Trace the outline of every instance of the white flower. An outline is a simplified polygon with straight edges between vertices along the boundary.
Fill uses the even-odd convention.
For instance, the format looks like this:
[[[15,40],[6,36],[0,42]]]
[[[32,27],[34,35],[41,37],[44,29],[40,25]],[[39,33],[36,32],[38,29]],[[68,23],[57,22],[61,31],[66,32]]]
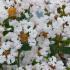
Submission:
[[[47,48],[43,48],[39,51],[42,56],[47,56],[48,53]]]
[[[43,55],[44,53],[47,54],[49,50],[49,46],[50,42],[48,39],[44,39],[44,37],[38,37],[37,40],[38,44],[37,45],[42,48],[40,51]]]
[[[19,35],[22,30],[22,26],[17,26],[19,27],[14,27],[14,32]]]
[[[57,20],[57,21],[59,24],[59,26],[63,25],[64,21],[63,18],[58,17]]]
[[[13,46],[14,44],[13,48],[14,46],[14,49],[20,49],[22,46],[21,42],[19,40],[15,40]]]
[[[29,1],[30,3],[30,0],[23,0],[21,1],[22,9],[28,9],[30,5]]]
[[[0,21],[5,19],[9,16],[8,15],[7,11],[3,8],[3,11],[1,8],[0,15]]]
[[[18,35],[17,34],[13,32],[9,32],[5,37],[7,39],[12,41],[16,41],[18,39]]]
[[[15,27],[17,27],[19,24],[20,23],[16,20],[11,20],[10,22],[9,20],[9,25]]]
[[[27,20],[24,24],[23,28],[25,33],[30,32],[32,29],[33,31],[34,24],[31,22],[27,22]]]
[[[44,13],[43,9],[39,8],[36,9],[32,12],[33,16],[39,18],[37,19],[41,19],[43,17],[44,17]],[[43,18],[43,19],[44,19],[44,18]]]
[[[23,67],[20,67],[15,70],[24,70]]]
[[[65,10],[64,10],[66,14],[69,14],[70,12],[70,4],[69,2],[66,6]]]
[[[37,70],[41,70],[41,66],[38,62],[35,66],[34,64],[34,68]]]
[[[43,56],[36,56],[36,61],[39,62],[43,60]]]
[[[0,56],[0,62],[1,64],[5,62],[6,60],[5,56],[1,55]]]
[[[0,26],[0,32],[3,32],[4,31],[4,27]]]
[[[7,0],[3,2],[5,3],[4,4],[8,7],[15,5],[14,4],[14,0],[9,0],[11,1]]]
[[[52,13],[55,13],[57,8],[57,6],[54,2],[54,4],[50,4],[46,7],[48,7],[48,11]],[[53,10],[53,8],[54,8],[54,9]]]
[[[27,13],[25,13],[26,18],[29,18],[29,14]]]
[[[18,1],[14,0],[18,3],[19,3],[23,2],[20,0],[16,0]]]
[[[62,61],[57,61],[56,66],[56,70],[66,70]]]
[[[42,6],[42,8],[44,4],[44,0],[39,0],[41,1],[37,0],[30,0],[30,2],[34,5],[38,6]]]
[[[29,65],[25,67],[26,69],[27,70],[32,70],[32,66],[30,65]]]
[[[56,21],[52,23],[52,25],[54,29],[58,28],[63,24],[56,22],[58,21]]]
[[[64,16],[63,19],[64,22],[69,22],[67,23],[69,27],[70,25],[70,16],[68,15],[69,16]]]
[[[53,0],[48,0],[51,2],[49,3],[59,4],[64,0],[55,0],[57,1]]]
[[[40,46],[41,44],[42,46],[44,39],[43,35],[42,37],[37,37],[36,40]]]
[[[47,47],[48,47],[50,43],[49,39],[45,39],[43,42],[43,44]]]
[[[49,61],[52,62],[53,61],[54,62],[58,61],[57,60],[55,56],[51,56],[53,57],[49,58]]]
[[[69,68],[70,66],[70,58],[68,58],[67,65]]]
[[[69,28],[68,26],[64,28],[64,33],[66,37],[70,38],[70,26]]]
[[[4,41],[1,47],[5,50],[9,50],[11,46],[9,44],[11,43],[5,42]]]
[[[15,62],[15,57],[11,55],[8,55],[7,58],[7,63],[10,64]]]
[[[0,55],[2,55],[4,51],[4,49],[0,48]]]
[[[16,57],[17,55],[18,57],[18,50],[17,52],[14,48],[10,50],[10,53],[11,55]]]
[[[30,37],[35,38],[36,38],[37,34],[38,34],[36,30],[31,30],[31,32],[29,32]]]
[[[20,13],[25,11],[25,9],[28,9],[30,5],[29,0],[21,0],[23,1],[19,0],[16,0],[16,4],[17,3],[15,6],[17,10],[17,16],[21,14]]]
[[[0,0],[0,21],[1,21],[7,18],[8,16],[7,10],[3,7],[5,6],[2,0]]]
[[[42,70],[49,70],[49,67],[47,63],[46,62],[42,62],[41,66],[42,68]]]
[[[69,16],[70,12],[70,1],[68,0],[0,0],[0,62],[1,64],[5,62],[7,62],[7,64],[11,64],[15,62],[16,58],[17,57],[19,52],[18,53],[19,48],[20,50],[23,44],[21,42],[19,37],[20,33],[20,32],[27,33],[28,33],[29,37],[28,35],[28,43],[31,48],[31,50],[27,51],[22,51],[20,55],[22,59],[23,55],[25,57],[21,60],[20,65],[23,65],[16,69],[19,70],[23,70],[25,69],[28,70],[52,70],[52,67],[50,65],[54,66],[55,68],[55,70],[65,70],[65,68],[64,63],[59,59],[58,61],[57,58],[54,56],[53,56],[49,58],[47,55],[50,51],[51,53],[49,45],[55,43],[54,41],[50,41],[50,38],[55,38],[57,33],[57,35],[60,35],[61,33],[63,39],[61,40],[67,40],[67,38],[70,38],[70,14]],[[12,19],[13,18],[9,18],[9,24],[11,27],[12,25],[14,29],[15,30],[11,31],[10,32],[11,28],[12,27],[6,28],[3,22],[7,17],[8,19],[8,9],[5,8],[10,8],[12,6],[16,8],[16,18]],[[65,9],[60,11],[62,11],[65,12],[66,16],[64,16],[60,17],[57,9],[63,7],[63,5],[65,5]],[[7,57],[4,55],[3,54],[5,50],[9,50],[10,52],[7,56]],[[41,32],[47,32],[47,37],[44,37],[42,34],[41,36]],[[33,65],[32,64],[32,60],[34,60],[35,59],[37,63],[38,62],[37,64]],[[70,67],[70,59],[68,59],[67,66]],[[4,31],[8,31],[8,32],[4,37],[3,33]],[[48,58],[47,62],[44,58],[44,56],[48,57]],[[30,12],[33,15],[31,16],[33,17],[29,18],[30,14],[28,13]],[[24,15],[23,17],[21,14],[22,12]],[[52,23],[47,23],[50,21]],[[39,56],[39,52],[40,54],[42,56]],[[27,12],[26,11],[26,10],[29,11],[29,12]],[[17,20],[18,18],[19,20],[19,21]],[[25,68],[23,69],[23,66]],[[22,17],[22,21],[21,19]]]
[[[33,38],[29,37],[28,42],[30,46],[34,47],[36,44],[36,40]]]

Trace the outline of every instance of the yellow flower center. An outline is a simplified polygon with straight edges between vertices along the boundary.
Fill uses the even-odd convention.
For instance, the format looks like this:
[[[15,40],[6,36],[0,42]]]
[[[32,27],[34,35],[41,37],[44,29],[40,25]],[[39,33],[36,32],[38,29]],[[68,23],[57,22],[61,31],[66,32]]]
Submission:
[[[8,8],[8,13],[9,17],[12,17],[16,15],[16,8],[15,7],[12,7]]]
[[[28,40],[28,34],[23,32],[20,33],[20,38],[21,42],[27,42]]]
[[[48,33],[49,32],[41,32],[40,34],[42,37],[43,35],[45,39],[46,38]]]
[[[3,55],[7,56],[6,57],[10,54],[10,50],[5,50],[3,53]]]

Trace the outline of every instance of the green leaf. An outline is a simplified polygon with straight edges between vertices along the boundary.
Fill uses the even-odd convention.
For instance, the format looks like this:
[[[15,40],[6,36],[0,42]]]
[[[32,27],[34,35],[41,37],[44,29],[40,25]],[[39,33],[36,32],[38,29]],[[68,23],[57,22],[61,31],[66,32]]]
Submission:
[[[21,20],[26,19],[25,14],[22,12],[20,17],[16,17],[16,20],[20,21]]]
[[[70,54],[70,47],[60,47],[60,52],[67,54]]]
[[[70,43],[70,38],[66,39],[68,40],[64,40],[61,42],[63,46],[68,46]]]
[[[56,41],[54,42],[56,43],[48,45],[50,46],[51,54],[54,55],[57,53],[60,53],[61,52],[65,54],[70,54],[70,47],[65,47],[68,46],[70,43],[70,39],[69,38],[66,40],[62,40],[63,37],[62,36],[58,36],[58,34],[55,38],[51,39],[48,40],[52,41]],[[59,46],[59,44],[60,44],[60,45]]]
[[[4,24],[3,25],[7,28],[9,28],[9,18],[5,19],[3,22]]]
[[[31,20],[29,19],[33,16],[30,11],[30,6],[27,10],[26,8],[24,13],[22,12],[21,11],[21,16],[20,17],[16,17],[16,21],[17,19],[19,21],[24,19]],[[29,14],[29,18],[26,18],[25,13],[28,13]]]
[[[4,31],[3,34],[4,37],[7,33],[8,34],[9,31]]]
[[[0,64],[0,68],[2,68],[2,64]]]
[[[3,22],[3,26],[5,27],[5,31],[3,33],[4,37],[7,33],[8,35],[8,32],[13,32],[14,31],[14,27],[9,25],[9,18],[5,19]],[[11,28],[11,30],[6,30],[9,28]]]
[[[34,65],[38,63],[39,62],[36,62],[35,58],[32,62],[32,65]]]
[[[47,24],[48,28],[50,24],[51,25],[52,25],[52,21],[49,21]]]
[[[28,43],[23,43],[22,48],[21,46],[21,50],[27,51],[32,49],[31,48]]]
[[[48,56],[44,56],[44,60],[45,58],[47,62],[49,57]]]
[[[70,70],[69,66],[68,68],[67,66],[66,70]]]
[[[62,9],[65,9],[66,5],[62,5]]]
[[[57,12],[60,14],[60,17],[66,16],[64,9],[65,9],[65,5],[62,5],[62,9],[61,7],[57,8]]]
[[[7,31],[9,30],[7,30],[3,32],[3,36],[4,36],[10,32],[13,32],[14,31],[14,27],[12,26],[10,26],[11,30]]]
[[[56,44],[52,44],[50,45],[51,55],[54,55],[59,52],[59,49]]]
[[[61,13],[61,8],[59,8],[61,7],[57,8],[57,12],[60,13]]]
[[[17,57],[14,63],[10,64],[11,65],[18,65],[18,57]]]

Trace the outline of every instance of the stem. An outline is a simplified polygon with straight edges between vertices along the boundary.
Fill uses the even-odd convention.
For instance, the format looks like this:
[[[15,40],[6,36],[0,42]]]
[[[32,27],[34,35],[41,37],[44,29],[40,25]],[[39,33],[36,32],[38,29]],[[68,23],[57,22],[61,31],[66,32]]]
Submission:
[[[19,61],[20,61],[19,57],[20,59],[20,49],[18,52],[18,68],[20,66]]]
[[[2,66],[2,70],[3,70],[3,64]]]
[[[65,58],[63,53],[60,53],[58,54],[64,64],[65,67],[67,64],[67,59]]]

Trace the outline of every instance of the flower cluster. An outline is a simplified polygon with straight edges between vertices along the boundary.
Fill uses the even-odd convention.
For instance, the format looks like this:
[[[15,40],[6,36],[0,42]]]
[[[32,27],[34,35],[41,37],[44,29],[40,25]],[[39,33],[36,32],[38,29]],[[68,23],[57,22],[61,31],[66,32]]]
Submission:
[[[6,63],[7,64],[12,64],[16,62],[22,66],[17,69],[18,70],[65,70],[69,68],[70,66],[70,58],[65,58],[64,54],[70,54],[70,21],[70,0],[0,0],[0,64]],[[22,59],[20,64],[19,62],[20,54],[21,55],[25,57],[23,58]],[[67,61],[68,59],[68,63]]]

